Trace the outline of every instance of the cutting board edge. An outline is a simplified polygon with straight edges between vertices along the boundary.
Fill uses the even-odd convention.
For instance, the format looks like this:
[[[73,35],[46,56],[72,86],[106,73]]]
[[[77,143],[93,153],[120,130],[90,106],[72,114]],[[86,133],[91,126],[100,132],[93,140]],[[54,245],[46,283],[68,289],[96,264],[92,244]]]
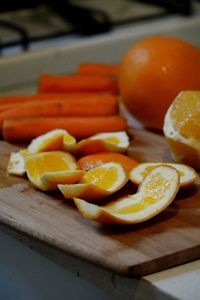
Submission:
[[[55,250],[63,255],[71,256],[71,257],[75,258],[99,268],[126,278],[138,278],[169,269],[195,260],[200,258],[200,245],[197,245],[191,248],[186,249],[186,250],[170,254],[165,257],[164,264],[163,261],[163,257],[152,260],[147,261],[138,265],[122,266],[117,265],[110,266],[106,264],[102,264],[102,261],[100,262],[91,259],[91,256],[84,256],[82,252],[76,254],[72,251],[68,251],[61,246],[54,244],[54,245],[49,241],[41,237],[36,236],[28,231],[25,231],[13,225],[8,220],[8,222],[0,220],[0,228],[3,226],[7,230],[15,235],[21,236],[21,241],[25,239],[29,239],[29,244],[34,241],[39,244]],[[187,254],[187,259],[185,258]]]

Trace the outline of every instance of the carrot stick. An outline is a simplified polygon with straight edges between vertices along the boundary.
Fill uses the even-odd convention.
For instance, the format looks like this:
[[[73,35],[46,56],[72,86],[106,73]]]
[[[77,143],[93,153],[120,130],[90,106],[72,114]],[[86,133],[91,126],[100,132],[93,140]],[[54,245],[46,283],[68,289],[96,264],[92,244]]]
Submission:
[[[96,75],[92,76],[90,75],[70,75],[62,76],[43,75],[40,77],[39,88],[39,92],[44,93],[49,92],[53,93],[78,92],[100,92],[116,94],[118,93],[118,87],[117,80],[110,76]]]
[[[7,103],[9,104],[0,104],[0,113],[5,111],[16,107],[16,104],[12,103]]]
[[[119,67],[119,66],[114,64],[96,63],[88,62],[84,62],[79,65],[77,72],[77,74],[86,75],[111,75],[115,76],[118,75]]]
[[[40,102],[36,101],[23,104],[21,104],[15,108],[9,109],[3,112],[0,112],[0,128],[2,128],[3,122],[4,120],[13,118],[30,117],[63,117],[70,116],[68,117],[77,116],[75,117],[105,116],[116,115],[118,112],[118,102],[116,96],[109,95],[105,95],[105,98],[101,97],[101,98],[92,99],[88,98],[87,100],[80,99],[64,101],[46,101]]]
[[[106,98],[109,103],[110,99],[110,98],[114,97],[114,95],[103,93],[72,93],[60,94],[54,93],[52,94],[41,94],[31,95],[11,96],[0,96],[0,113],[7,110],[12,108],[16,108],[16,104],[18,107],[19,105],[35,101],[41,102],[48,101],[57,101],[61,100],[70,101],[76,101],[81,99],[87,103],[88,99],[93,99],[94,102],[101,99],[105,100]]]
[[[107,117],[80,117],[58,118],[54,117],[48,118],[41,117],[35,118],[29,118],[9,119],[4,121],[3,126],[3,135],[4,139],[10,142],[29,142],[34,138],[51,130],[58,128],[64,129],[68,131],[78,139],[86,138],[94,134],[102,132],[117,131],[122,131],[127,129],[127,124],[126,119],[120,116],[111,116]]]
[[[9,96],[0,96],[0,105],[4,105],[13,104],[23,103],[35,101],[58,100],[64,100],[68,101],[70,99],[76,100],[77,99],[84,99],[87,101],[88,98],[98,98],[105,97],[105,95],[106,95],[110,96],[106,93],[98,94],[100,93],[88,93],[74,92],[71,92],[67,93],[51,93],[39,94],[29,95]]]

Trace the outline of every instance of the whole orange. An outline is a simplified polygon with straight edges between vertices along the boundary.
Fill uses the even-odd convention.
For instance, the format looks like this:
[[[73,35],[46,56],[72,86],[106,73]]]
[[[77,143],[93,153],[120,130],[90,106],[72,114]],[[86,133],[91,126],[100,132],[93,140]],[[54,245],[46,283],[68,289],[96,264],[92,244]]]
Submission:
[[[124,54],[120,63],[119,76],[119,87],[122,98],[126,106],[131,113],[135,117],[147,127],[154,129],[162,129],[164,117],[167,110],[173,100],[181,90],[200,90],[200,49],[185,41],[175,38],[163,36],[152,36],[139,41],[129,48]]]

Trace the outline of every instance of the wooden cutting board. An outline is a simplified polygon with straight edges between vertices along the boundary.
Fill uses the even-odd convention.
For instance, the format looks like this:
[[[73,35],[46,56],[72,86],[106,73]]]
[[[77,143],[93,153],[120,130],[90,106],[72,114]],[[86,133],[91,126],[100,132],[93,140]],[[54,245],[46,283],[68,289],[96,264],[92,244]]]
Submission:
[[[66,201],[58,191],[51,193],[44,193],[33,188],[26,178],[20,178],[6,175],[6,168],[10,152],[19,148],[1,140],[0,148],[0,222],[9,227],[33,238],[42,243],[78,257],[86,261],[125,276],[138,276],[145,275],[190,261],[200,257],[200,181],[188,189],[180,192],[174,202],[163,212],[152,219],[141,224],[128,226],[108,226],[84,219],[78,212],[73,204]],[[129,151],[129,155],[140,161],[169,161],[170,157],[165,140],[162,136],[144,131],[131,129],[132,142]],[[130,190],[136,189],[130,186]]]

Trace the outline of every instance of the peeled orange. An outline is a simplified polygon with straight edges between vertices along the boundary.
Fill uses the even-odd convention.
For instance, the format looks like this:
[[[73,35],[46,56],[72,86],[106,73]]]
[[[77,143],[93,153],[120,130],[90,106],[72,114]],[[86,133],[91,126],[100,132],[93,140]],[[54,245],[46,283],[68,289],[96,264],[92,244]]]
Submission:
[[[200,91],[186,91],[180,93],[174,100],[167,112],[165,118],[163,129],[164,133],[166,137],[173,157],[176,162],[183,163],[193,166],[195,168],[200,168]]]
[[[128,180],[128,176],[121,165],[117,163],[110,162],[89,170],[84,175],[77,184],[67,185],[58,185],[58,187],[64,196],[64,197],[68,199],[72,199],[75,197],[81,197],[88,201],[94,201],[105,197],[112,194],[124,186]]]
[[[119,71],[119,88],[122,99],[128,109],[132,114],[136,118],[148,128],[158,129],[162,129],[165,114],[169,106],[180,91],[187,90],[200,90],[200,50],[193,45],[185,41],[173,37],[161,36],[151,36],[138,41],[126,51],[121,60]]]
[[[78,198],[74,198],[74,201],[78,209],[83,216],[89,219],[103,223],[118,224],[130,224],[139,223],[149,219],[153,217],[165,209],[172,202],[176,195],[179,188],[179,176],[178,172],[174,168],[167,166],[158,166],[148,174],[142,182],[136,194],[127,196],[119,199],[111,203],[106,206],[100,206],[93,204],[87,202],[83,200]]]

